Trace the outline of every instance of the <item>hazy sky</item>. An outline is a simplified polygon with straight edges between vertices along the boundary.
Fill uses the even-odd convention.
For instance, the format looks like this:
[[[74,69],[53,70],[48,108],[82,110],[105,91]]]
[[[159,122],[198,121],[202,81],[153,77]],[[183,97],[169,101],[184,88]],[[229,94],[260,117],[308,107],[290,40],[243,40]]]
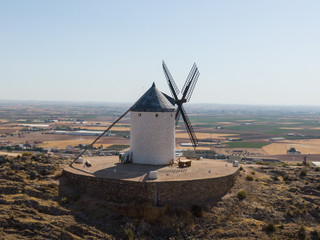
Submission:
[[[154,82],[161,91],[170,93],[161,66],[162,59],[165,60],[177,84],[181,89],[193,63],[196,62],[200,71],[200,78],[191,99],[192,103],[261,104],[294,105],[320,105],[320,1],[269,0],[235,1],[181,1],[105,1],[84,1],[0,0],[0,100],[51,100],[119,102],[135,102]]]

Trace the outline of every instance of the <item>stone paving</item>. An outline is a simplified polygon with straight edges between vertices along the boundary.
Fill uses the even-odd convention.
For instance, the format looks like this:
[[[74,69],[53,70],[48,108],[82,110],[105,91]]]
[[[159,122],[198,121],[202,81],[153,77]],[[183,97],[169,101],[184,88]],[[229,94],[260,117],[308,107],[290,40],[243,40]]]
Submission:
[[[75,164],[71,167],[67,167],[63,170],[76,174],[81,175],[94,176],[98,178],[121,179],[131,181],[144,182],[181,181],[201,179],[207,179],[221,177],[230,175],[234,173],[238,170],[238,167],[233,167],[232,163],[228,163],[223,160],[206,159],[198,160],[192,160],[192,164],[191,167],[179,168],[177,164],[170,166],[154,166],[150,165],[124,164],[120,163],[117,156],[102,157],[89,157],[84,159],[84,161],[89,160],[93,166],[87,167],[83,164]],[[147,177],[150,171],[158,171],[158,178],[155,180],[151,180]]]

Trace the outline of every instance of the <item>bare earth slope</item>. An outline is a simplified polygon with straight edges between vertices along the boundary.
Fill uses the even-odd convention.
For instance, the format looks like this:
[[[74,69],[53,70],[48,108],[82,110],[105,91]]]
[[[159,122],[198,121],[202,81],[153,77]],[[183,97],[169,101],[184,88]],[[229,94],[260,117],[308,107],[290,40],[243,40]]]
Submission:
[[[78,194],[74,189],[69,189],[64,183],[63,176],[58,182],[59,172],[58,167],[67,160],[50,157],[23,157],[19,158],[0,156],[0,239],[170,239],[320,239],[320,169],[288,166],[244,166],[235,185],[227,195],[215,206],[208,207],[204,209],[196,205],[189,209],[182,209],[165,206],[161,208],[146,205],[125,205],[106,202],[90,196]],[[239,190],[245,190],[248,196],[240,201],[237,195]],[[247,175],[252,175],[253,181],[247,181]]]
[[[93,227],[91,227],[77,221],[77,217],[68,209],[61,205],[61,200],[58,195],[58,187],[57,182],[52,179],[49,174],[53,173],[63,161],[60,159],[41,157],[35,157],[7,158],[0,155],[0,172],[1,176],[0,191],[0,238],[7,239],[83,239],[104,239],[109,237],[108,234],[102,232]]]

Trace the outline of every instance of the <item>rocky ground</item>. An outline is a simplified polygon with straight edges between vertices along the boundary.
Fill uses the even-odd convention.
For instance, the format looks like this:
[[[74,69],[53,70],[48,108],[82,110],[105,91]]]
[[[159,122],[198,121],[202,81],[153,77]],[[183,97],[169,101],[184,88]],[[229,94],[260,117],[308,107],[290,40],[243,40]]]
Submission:
[[[187,209],[168,207],[159,208],[148,205],[128,205],[106,202],[90,196],[79,193],[65,185],[59,169],[62,164],[66,164],[68,160],[53,157],[39,156],[8,157],[0,155],[0,239],[320,239],[320,169],[308,167],[261,165],[243,166],[236,184],[226,196],[214,206],[204,208],[195,205]],[[243,195],[238,196],[238,192],[243,190]]]

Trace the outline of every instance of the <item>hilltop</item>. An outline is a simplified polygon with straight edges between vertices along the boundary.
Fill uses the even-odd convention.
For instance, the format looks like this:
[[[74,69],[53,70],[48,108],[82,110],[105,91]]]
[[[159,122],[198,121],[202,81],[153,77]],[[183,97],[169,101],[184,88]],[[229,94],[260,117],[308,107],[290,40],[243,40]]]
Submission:
[[[69,161],[67,159],[43,156],[30,156],[14,157],[0,156],[0,176],[2,180],[0,184],[0,239],[135,239],[271,239],[320,239],[320,169],[316,168],[281,165],[244,165],[234,186],[228,194],[216,205],[205,208],[195,205],[190,209],[176,208],[168,206],[159,208],[148,205],[128,205],[106,202],[90,196],[81,194],[63,184],[63,176],[61,177],[61,167]],[[247,195],[238,196],[239,190]]]

